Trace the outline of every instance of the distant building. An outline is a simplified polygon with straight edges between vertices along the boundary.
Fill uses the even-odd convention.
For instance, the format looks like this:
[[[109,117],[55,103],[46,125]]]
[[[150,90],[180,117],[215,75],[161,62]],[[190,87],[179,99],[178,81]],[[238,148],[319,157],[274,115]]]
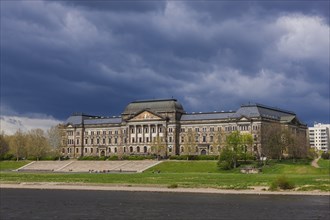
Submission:
[[[328,151],[330,148],[330,124],[315,123],[313,127],[309,127],[309,134],[310,146],[318,150],[324,151]]]
[[[154,149],[158,147],[163,147],[165,156],[189,154],[200,155],[216,155],[224,145],[225,138],[227,134],[233,131],[239,131],[243,133],[250,133],[254,139],[254,143],[249,150],[258,156],[262,156],[262,146],[265,139],[262,130],[267,127],[279,127],[273,125],[279,125],[286,128],[292,133],[303,136],[303,144],[307,146],[307,126],[299,121],[295,113],[280,109],[257,104],[242,105],[237,111],[222,112],[192,113],[186,113],[182,105],[175,99],[158,99],[156,100],[148,100],[136,101],[129,103],[121,115],[116,117],[108,117],[94,116],[83,114],[74,114],[68,118],[66,122],[63,126],[65,131],[64,143],[65,145],[62,150],[63,155],[75,158],[82,156],[142,155],[155,154],[160,154],[160,149]]]

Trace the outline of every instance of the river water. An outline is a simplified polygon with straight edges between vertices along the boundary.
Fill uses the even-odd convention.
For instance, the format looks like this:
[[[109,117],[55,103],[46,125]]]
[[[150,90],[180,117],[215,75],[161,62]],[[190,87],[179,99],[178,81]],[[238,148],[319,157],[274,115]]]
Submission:
[[[25,189],[1,189],[0,194],[0,220],[11,219],[126,219],[227,219],[234,220],[238,219],[251,220],[255,219],[266,220],[276,219],[283,220],[305,219],[310,220],[318,219],[321,220],[330,220],[330,205],[329,196],[255,195],[236,195],[189,193],[172,193],[138,192],[102,191],[68,190],[47,190]]]

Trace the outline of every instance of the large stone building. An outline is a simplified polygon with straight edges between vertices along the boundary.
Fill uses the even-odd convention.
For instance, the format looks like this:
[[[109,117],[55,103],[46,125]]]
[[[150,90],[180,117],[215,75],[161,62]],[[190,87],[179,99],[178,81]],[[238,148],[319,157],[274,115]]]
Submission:
[[[94,116],[83,114],[74,114],[68,118],[64,125],[65,135],[65,146],[62,150],[63,155],[75,158],[82,156],[141,155],[155,154],[165,156],[185,154],[192,154],[205,155],[219,154],[219,150],[223,147],[226,135],[231,132],[236,130],[245,133],[250,133],[255,140],[249,150],[254,153],[260,156],[263,143],[262,132],[263,128],[269,125],[278,125],[286,127],[295,134],[302,134],[303,137],[307,138],[306,133],[307,129],[306,125],[301,123],[293,112],[287,111],[258,104],[253,104],[243,105],[236,111],[223,112],[193,113],[186,113],[182,105],[175,99],[159,99],[157,100],[148,100],[136,101],[129,103],[123,112],[120,117],[106,117]]]

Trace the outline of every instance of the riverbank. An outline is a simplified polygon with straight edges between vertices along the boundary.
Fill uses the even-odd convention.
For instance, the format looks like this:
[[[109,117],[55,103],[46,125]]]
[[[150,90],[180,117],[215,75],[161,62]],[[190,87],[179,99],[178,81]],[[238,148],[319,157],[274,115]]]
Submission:
[[[149,186],[142,186],[120,185],[115,185],[93,184],[83,184],[79,183],[75,184],[74,183],[68,184],[69,183],[43,182],[24,182],[20,183],[1,183],[0,188],[28,189],[46,189],[69,190],[86,190],[109,191],[123,191],[146,192],[158,192],[181,193],[197,193],[220,194],[238,194],[271,195],[312,195],[329,196],[330,192],[312,191],[269,191],[264,187],[252,187],[251,189],[241,190],[222,189],[208,188],[172,188]]]

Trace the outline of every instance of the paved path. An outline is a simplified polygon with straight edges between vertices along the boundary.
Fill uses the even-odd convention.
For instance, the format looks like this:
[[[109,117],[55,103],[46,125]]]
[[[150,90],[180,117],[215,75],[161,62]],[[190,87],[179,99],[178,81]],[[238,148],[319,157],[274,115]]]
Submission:
[[[171,188],[151,186],[127,186],[123,185],[91,184],[72,183],[72,184],[56,182],[21,182],[23,183],[14,184],[0,183],[0,189],[8,188],[21,189],[41,189],[80,190],[105,191],[122,191],[145,192],[161,192],[184,193],[196,193],[219,194],[227,194],[264,195],[310,195],[329,196],[330,192],[312,191],[267,191],[262,187],[254,187],[253,189],[243,190],[216,189],[214,188]]]
[[[319,163],[317,163],[320,158],[320,155],[319,157],[313,160],[311,164],[312,166],[316,168],[320,168],[318,164]]]

